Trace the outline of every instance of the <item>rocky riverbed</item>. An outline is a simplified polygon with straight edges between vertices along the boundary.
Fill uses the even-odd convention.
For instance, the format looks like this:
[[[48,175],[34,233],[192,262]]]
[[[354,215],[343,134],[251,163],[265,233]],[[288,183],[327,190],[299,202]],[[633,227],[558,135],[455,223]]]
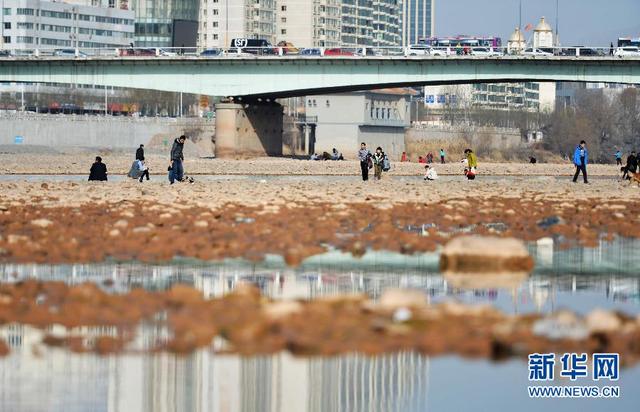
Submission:
[[[367,249],[395,251],[410,254],[433,250],[459,234],[493,235],[531,241],[555,235],[563,245],[595,246],[602,236],[638,237],[640,220],[639,188],[611,179],[600,179],[589,185],[577,184],[548,177],[466,181],[461,179],[447,182],[400,181],[388,179],[376,182],[318,180],[294,181],[286,179],[236,179],[168,185],[164,182],[139,183],[135,181],[98,183],[88,182],[66,182],[50,183],[0,182],[0,262],[98,262],[106,259],[156,261],[166,261],[178,256],[212,260],[235,256],[259,261],[267,254],[284,255],[290,265],[297,265],[305,258],[335,247],[361,256]]]

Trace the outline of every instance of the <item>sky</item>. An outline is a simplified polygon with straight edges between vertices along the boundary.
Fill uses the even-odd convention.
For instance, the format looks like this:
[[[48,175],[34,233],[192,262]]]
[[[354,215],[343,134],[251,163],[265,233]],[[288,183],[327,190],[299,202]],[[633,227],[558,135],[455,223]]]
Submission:
[[[640,37],[640,0],[559,0],[559,31],[561,44],[567,46],[606,46],[624,36]],[[435,0],[435,36],[447,36],[460,34],[498,36],[502,38],[504,45],[518,23],[519,0]],[[522,23],[523,29],[529,22],[535,26],[543,15],[550,25],[555,28],[556,0],[522,0]],[[532,36],[532,32],[527,32],[526,37]]]

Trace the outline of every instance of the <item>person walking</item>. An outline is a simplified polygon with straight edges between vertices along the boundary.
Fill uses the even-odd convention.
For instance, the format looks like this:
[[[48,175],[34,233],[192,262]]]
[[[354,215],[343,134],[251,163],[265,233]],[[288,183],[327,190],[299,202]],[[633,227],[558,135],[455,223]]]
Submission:
[[[375,152],[373,156],[374,172],[374,176],[376,180],[381,180],[383,168],[384,158],[385,156],[383,152],[381,147],[377,147]]]
[[[98,155],[95,160],[90,169],[89,181],[108,181],[107,174],[107,169],[106,165],[102,162],[102,158]]]
[[[360,161],[361,172],[363,181],[368,181],[369,164],[371,157],[371,153],[367,148],[366,143],[363,142],[359,151],[358,152],[358,158]]]
[[[446,163],[445,160],[446,153],[445,153],[444,149],[441,148],[440,151],[441,164],[445,164]]]
[[[171,161],[169,177],[170,184],[173,184],[176,180],[180,183],[183,179],[184,172],[183,163],[184,159],[183,150],[186,139],[186,135],[182,135],[174,141],[171,151]]]
[[[622,164],[622,154],[620,150],[617,150],[615,154],[616,164],[617,166],[621,166]]]
[[[587,170],[588,158],[588,151],[586,147],[586,143],[583,139],[576,148],[574,152],[573,161],[576,167],[576,171],[573,180],[574,183],[576,183],[579,176],[580,172],[582,172],[585,185],[588,184]]]
[[[627,159],[622,178],[625,179],[629,179],[629,173],[635,173],[638,166],[638,159],[635,151],[632,151],[630,155],[627,158]]]
[[[144,146],[142,143],[136,151],[136,160],[143,161],[145,160],[144,151]]]

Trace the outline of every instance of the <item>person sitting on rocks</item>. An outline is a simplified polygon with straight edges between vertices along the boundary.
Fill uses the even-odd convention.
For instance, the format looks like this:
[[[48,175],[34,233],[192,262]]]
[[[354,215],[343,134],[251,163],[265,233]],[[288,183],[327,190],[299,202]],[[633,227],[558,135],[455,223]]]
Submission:
[[[316,153],[314,153],[310,155],[310,160],[311,160],[315,161],[320,160],[320,156]]]
[[[99,156],[97,156],[90,170],[89,181],[107,181],[107,169],[106,165],[102,162],[102,158]]]
[[[425,182],[426,181],[433,181],[438,179],[438,176],[436,171],[434,167],[429,166],[431,165],[426,165],[425,167],[426,173],[424,177]]]
[[[338,152],[339,151],[335,148],[333,148],[332,153],[332,160],[336,161],[343,160],[344,160],[342,153]]]

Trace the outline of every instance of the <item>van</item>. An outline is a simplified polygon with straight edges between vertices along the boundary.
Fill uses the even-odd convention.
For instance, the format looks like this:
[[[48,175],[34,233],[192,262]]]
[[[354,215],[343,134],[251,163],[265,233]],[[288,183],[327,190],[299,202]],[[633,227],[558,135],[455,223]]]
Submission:
[[[247,53],[259,55],[271,55],[276,54],[276,50],[273,47],[267,40],[263,39],[258,39],[236,38],[231,41],[230,48],[237,50],[230,50],[230,52],[236,51],[240,53]]]

